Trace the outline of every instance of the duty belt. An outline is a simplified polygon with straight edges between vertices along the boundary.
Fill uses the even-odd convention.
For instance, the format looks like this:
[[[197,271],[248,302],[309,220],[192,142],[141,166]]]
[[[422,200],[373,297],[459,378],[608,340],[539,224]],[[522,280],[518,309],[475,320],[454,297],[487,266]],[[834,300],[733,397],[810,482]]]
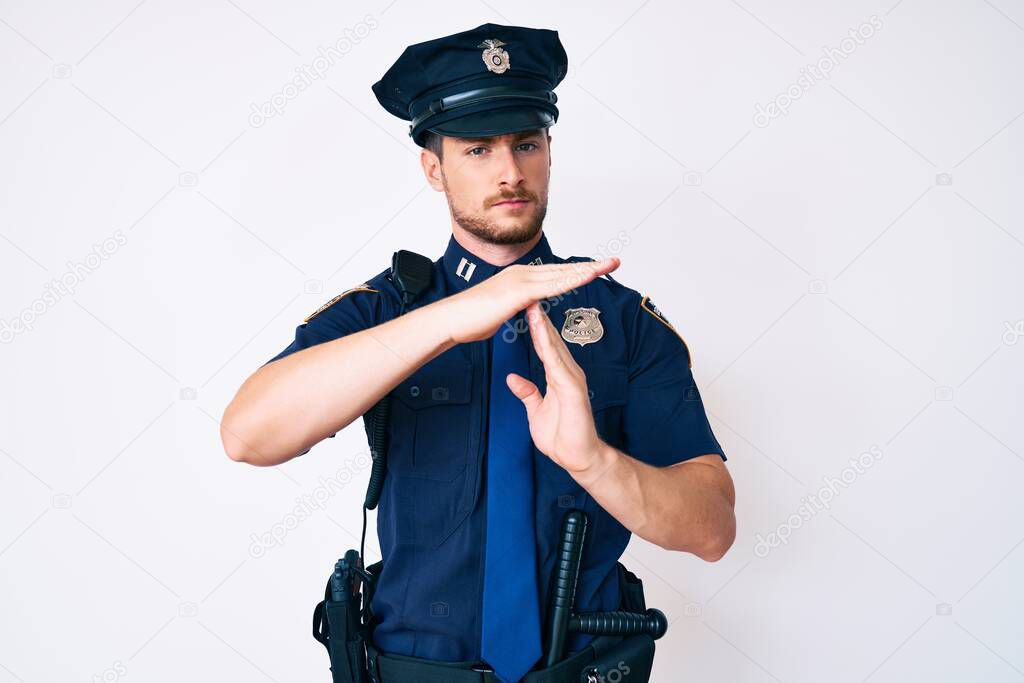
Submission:
[[[372,683],[501,683],[499,679],[486,664],[477,662],[441,662],[395,654],[386,654],[367,643],[369,677]],[[598,636],[581,650],[563,659],[553,666],[529,672],[521,679],[522,683],[570,683],[587,682],[587,666],[593,662],[618,651],[617,646],[625,640],[622,636]],[[592,681],[608,680],[602,671],[595,669]],[[653,640],[643,635],[650,643],[653,657]]]

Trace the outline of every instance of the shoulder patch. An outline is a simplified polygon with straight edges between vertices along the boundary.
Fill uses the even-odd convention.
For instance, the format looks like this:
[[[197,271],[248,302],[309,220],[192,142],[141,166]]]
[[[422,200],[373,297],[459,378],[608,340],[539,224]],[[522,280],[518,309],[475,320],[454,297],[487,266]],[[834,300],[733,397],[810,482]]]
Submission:
[[[355,287],[351,288],[339,294],[321,306],[303,320],[303,323],[307,323],[345,297],[352,293],[361,291],[377,293],[379,291],[370,287],[367,282]]]
[[[661,312],[654,303],[647,295],[643,295],[640,304],[641,308],[645,310],[670,329],[679,337],[687,351],[689,362],[689,366],[692,367],[692,357],[690,353],[688,344],[682,336],[667,319]]]

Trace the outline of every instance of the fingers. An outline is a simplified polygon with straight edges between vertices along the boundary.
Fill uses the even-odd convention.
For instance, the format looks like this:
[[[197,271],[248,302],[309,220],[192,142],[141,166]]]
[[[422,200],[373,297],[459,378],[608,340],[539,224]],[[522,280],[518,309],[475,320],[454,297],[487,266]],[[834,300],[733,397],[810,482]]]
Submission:
[[[528,307],[526,314],[534,347],[544,366],[548,383],[561,386],[580,382],[582,372],[566,345],[539,303],[535,302]]]
[[[582,370],[569,350],[558,329],[555,328],[548,317],[544,315],[544,325],[546,329],[553,348],[561,359],[566,367],[574,371],[575,375],[583,376]]]
[[[549,362],[547,354],[549,345],[543,342],[546,333],[542,326],[544,322],[540,319],[548,317],[544,314],[538,302],[533,302],[527,308],[525,312],[531,339],[534,349],[546,369]]]
[[[617,257],[610,257],[599,261],[531,266],[521,274],[527,284],[526,290],[533,300],[556,296],[586,284],[598,277],[613,271],[622,263]]]
[[[554,264],[533,266],[530,274],[541,280],[552,281],[570,281],[576,279],[589,281],[599,276],[616,270],[622,262],[616,257],[610,257],[596,261],[577,262],[560,264]]]
[[[558,264],[541,264],[532,268],[536,272],[549,272],[572,271],[587,270],[602,271],[601,274],[615,270],[622,263],[618,257],[606,257],[606,258],[590,261],[581,261]]]
[[[509,373],[506,378],[506,384],[515,396],[523,402],[529,416],[532,412],[542,401],[542,397],[536,385],[531,381],[515,373]]]

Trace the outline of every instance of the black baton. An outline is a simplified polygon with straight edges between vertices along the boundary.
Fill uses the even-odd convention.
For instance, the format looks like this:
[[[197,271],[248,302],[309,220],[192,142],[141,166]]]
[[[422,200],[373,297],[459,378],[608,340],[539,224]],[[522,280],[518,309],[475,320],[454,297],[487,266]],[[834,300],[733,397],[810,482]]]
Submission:
[[[545,660],[545,667],[551,667],[563,657],[566,637],[570,633],[580,633],[598,636],[628,636],[646,634],[657,640],[667,632],[668,620],[660,610],[651,608],[642,613],[622,611],[573,613],[577,583],[588,521],[586,514],[581,510],[574,509],[566,512],[562,523],[560,544],[556,558],[554,581],[551,590]]]
[[[552,589],[549,619],[547,652],[545,659],[547,667],[553,666],[563,657],[566,636],[568,632],[574,604],[576,587],[587,526],[587,516],[582,510],[570,510],[565,515],[562,522],[561,541],[556,560],[556,569],[555,582]]]
[[[663,636],[667,630],[668,622],[666,616],[659,610],[650,607],[644,614],[639,613],[620,611],[573,614],[569,623],[569,631],[584,633],[592,635],[617,635],[625,636],[643,634],[649,635],[656,640]]]

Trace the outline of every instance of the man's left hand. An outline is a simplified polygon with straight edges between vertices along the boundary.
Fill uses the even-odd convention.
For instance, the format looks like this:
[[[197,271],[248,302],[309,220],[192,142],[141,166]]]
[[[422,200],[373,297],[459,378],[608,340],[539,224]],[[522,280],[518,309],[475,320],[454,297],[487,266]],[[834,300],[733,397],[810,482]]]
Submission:
[[[547,392],[543,397],[534,382],[512,372],[505,379],[510,389],[523,403],[526,409],[532,438],[537,448],[575,477],[600,466],[601,441],[597,434],[591,409],[585,373],[575,360],[539,303],[533,303],[525,310],[533,346],[544,366]]]

